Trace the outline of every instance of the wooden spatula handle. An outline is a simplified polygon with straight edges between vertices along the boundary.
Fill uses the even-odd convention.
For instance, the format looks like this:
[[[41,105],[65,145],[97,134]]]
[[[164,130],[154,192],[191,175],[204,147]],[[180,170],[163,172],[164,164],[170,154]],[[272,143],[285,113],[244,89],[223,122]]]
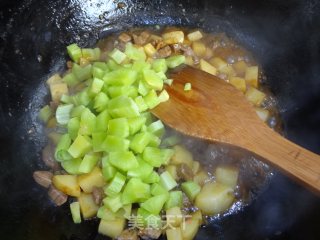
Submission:
[[[269,163],[278,167],[287,173],[291,173],[293,177],[307,187],[319,193],[320,191],[320,156],[291,142],[272,130],[265,126],[260,131],[256,131],[256,133],[251,135],[249,141],[242,141],[242,147],[248,149],[269,161]]]

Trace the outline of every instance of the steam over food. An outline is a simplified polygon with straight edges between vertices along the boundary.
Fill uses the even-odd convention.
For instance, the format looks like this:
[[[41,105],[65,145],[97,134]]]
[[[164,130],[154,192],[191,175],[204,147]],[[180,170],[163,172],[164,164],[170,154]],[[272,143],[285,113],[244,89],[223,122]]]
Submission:
[[[149,110],[168,100],[170,96],[164,89],[164,84],[171,85],[175,82],[167,77],[168,70],[187,64],[217,76],[231,84],[245,95],[255,108],[259,117],[273,128],[278,129],[277,114],[272,97],[260,84],[263,77],[262,71],[249,53],[223,34],[207,34],[200,30],[176,28],[162,28],[135,29],[109,36],[98,43],[96,48],[81,48],[76,44],[69,45],[67,49],[70,59],[66,64],[67,68],[66,72],[53,74],[47,81],[51,97],[50,102],[40,110],[39,116],[47,128],[48,134],[48,144],[43,150],[42,159],[48,171],[35,171],[34,176],[35,181],[48,190],[49,197],[58,206],[64,204],[69,200],[72,219],[76,223],[97,217],[100,221],[98,229],[100,234],[119,239],[158,239],[163,233],[168,240],[186,240],[194,238],[199,228],[207,223],[211,217],[221,216],[236,204],[247,200],[251,187],[249,183],[263,181],[270,170],[251,165],[247,170],[261,170],[254,175],[257,179],[242,177],[241,157],[236,155],[231,156],[226,153],[201,159],[204,150],[196,150],[197,140],[185,138],[164,126],[162,122],[154,117]],[[185,91],[192,91],[192,84],[186,84]]]

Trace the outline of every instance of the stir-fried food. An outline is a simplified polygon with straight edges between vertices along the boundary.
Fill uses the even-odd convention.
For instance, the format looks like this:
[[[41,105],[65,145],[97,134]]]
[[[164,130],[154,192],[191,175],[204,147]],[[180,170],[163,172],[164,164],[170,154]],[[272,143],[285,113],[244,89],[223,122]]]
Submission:
[[[110,36],[100,41],[96,48],[81,48],[76,44],[71,44],[67,48],[70,59],[67,63],[67,70],[63,73],[56,73],[46,80],[52,100],[40,110],[39,116],[48,129],[48,145],[44,148],[42,157],[48,171],[35,171],[34,176],[35,181],[48,190],[48,195],[55,204],[59,206],[71,200],[70,209],[73,221],[79,224],[83,219],[100,218],[98,233],[117,239],[157,239],[164,233],[168,240],[193,239],[201,225],[205,224],[207,216],[214,216],[225,213],[236,201],[240,200],[247,194],[238,194],[249,190],[241,187],[239,164],[219,162],[208,168],[206,163],[195,160],[192,152],[179,136],[171,131],[167,132],[163,123],[153,117],[149,110],[168,100],[170,96],[164,89],[164,84],[171,85],[175,82],[168,78],[167,71],[183,64],[187,64],[217,76],[231,84],[245,95],[255,108],[260,118],[272,127],[277,127],[275,107],[271,97],[260,85],[263,76],[261,70],[249,53],[222,34],[207,34],[202,31],[176,28],[156,29],[137,29]],[[185,91],[192,91],[192,84],[188,83],[184,86]]]

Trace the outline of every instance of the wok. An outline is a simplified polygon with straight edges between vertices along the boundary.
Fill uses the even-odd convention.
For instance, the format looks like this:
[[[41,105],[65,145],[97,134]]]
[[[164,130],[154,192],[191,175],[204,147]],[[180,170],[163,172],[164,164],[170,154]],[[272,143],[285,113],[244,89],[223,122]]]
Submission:
[[[80,239],[84,240],[105,238],[97,233],[97,222],[93,221],[74,225],[69,214],[68,203],[58,209],[49,201],[45,190],[35,184],[32,178],[32,171],[45,168],[40,160],[40,152],[45,143],[41,126],[37,120],[37,112],[48,98],[44,82],[48,75],[64,69],[65,45],[76,42],[82,46],[93,46],[99,38],[110,33],[133,26],[158,24],[163,25],[179,25],[199,27],[212,32],[225,32],[252,52],[263,66],[272,92],[276,95],[286,135],[291,140],[315,152],[320,153],[320,26],[320,2],[316,0],[267,0],[263,1],[201,0],[153,1],[133,0],[121,1],[125,7],[116,0],[76,0],[56,1],[34,0],[1,0],[0,5],[0,156],[0,239]],[[320,198],[292,181],[280,173],[276,173],[269,185],[264,188],[254,202],[236,214],[218,219],[199,231],[196,239],[320,239]]]

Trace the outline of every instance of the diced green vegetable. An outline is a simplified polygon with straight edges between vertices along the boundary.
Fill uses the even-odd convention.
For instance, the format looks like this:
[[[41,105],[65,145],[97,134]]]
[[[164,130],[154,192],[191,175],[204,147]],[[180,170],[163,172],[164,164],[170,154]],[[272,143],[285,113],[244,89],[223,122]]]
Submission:
[[[79,134],[84,135],[91,135],[95,130],[96,122],[96,118],[95,114],[94,114],[87,108],[82,112],[80,122]]]
[[[127,86],[133,84],[136,80],[138,76],[137,72],[131,69],[123,68],[119,68],[119,69],[109,72],[108,72],[104,75],[103,79],[107,85],[111,85],[120,86],[118,85]]]
[[[117,173],[117,169],[109,164],[106,164],[102,169],[102,173],[105,180],[108,181],[112,179],[115,175]]]
[[[164,146],[171,147],[178,144],[178,142],[179,144],[181,140],[179,136],[175,135],[173,135],[171,136],[166,138],[162,141],[162,145]]]
[[[102,92],[101,92],[97,94],[94,100],[94,104],[93,107],[97,112],[101,112],[103,111],[107,108],[109,99],[107,95],[108,94],[106,94]]]
[[[140,116],[139,117],[131,118],[128,119],[129,129],[130,135],[133,135],[139,131],[140,131],[141,127],[145,124],[146,120],[146,117]]]
[[[121,199],[123,204],[135,203],[142,202],[150,198],[150,185],[147,184],[142,182],[142,180],[138,178],[131,178],[124,188],[122,195],[122,199]]]
[[[166,79],[165,78],[164,83],[170,86],[172,85],[173,81],[173,79]]]
[[[154,171],[142,180],[146,183],[152,184],[155,183],[158,183],[160,181],[160,177],[158,173]]]
[[[144,97],[145,102],[149,108],[150,109],[152,109],[157,106],[160,102],[160,101],[155,91],[156,90],[150,90],[148,94]]]
[[[140,60],[136,61],[135,60],[133,64],[132,67],[134,70],[139,72],[144,70],[149,69],[151,68],[151,64],[147,62]]]
[[[160,167],[162,164],[167,163],[173,154],[172,150],[170,151],[166,151],[170,149],[161,149],[153,147],[146,147],[143,153],[143,159],[151,165],[155,167]]]
[[[73,117],[75,118],[71,118],[68,123],[68,133],[71,139],[73,140],[77,137],[80,126],[80,121],[78,117]]]
[[[110,183],[105,189],[104,191],[107,196],[114,196],[119,193],[122,189],[125,183],[126,179],[126,177],[120,173],[118,171]]]
[[[168,92],[165,90],[164,90],[159,94],[158,98],[160,102],[160,103],[168,101],[170,97],[169,96]]]
[[[166,194],[169,195],[169,193],[163,186],[158,183],[154,183],[153,185],[152,183],[151,190],[151,194],[154,196],[158,195],[162,195]]]
[[[109,86],[107,90],[108,91],[108,95],[112,98],[114,98],[120,96],[127,96],[133,98],[137,97],[138,93],[138,91],[136,87],[132,86]]]
[[[138,87],[138,93],[143,96],[146,96],[149,92],[151,88],[150,87],[142,78],[139,82]]]
[[[39,116],[40,120],[44,122],[45,123],[47,123],[50,118],[53,114],[52,109],[47,105],[42,108],[41,109],[39,113]]]
[[[56,147],[55,154],[55,159],[59,162],[63,161],[65,159],[61,158],[61,152],[60,154],[58,153],[62,151],[65,152],[67,151],[71,144],[71,139],[69,135],[70,134],[66,134],[62,135]]]
[[[140,207],[143,208],[149,212],[153,214],[154,214],[158,215],[160,212],[163,206],[167,200],[168,199],[168,195],[166,194],[162,194],[164,195],[157,195],[150,198],[144,202],[140,204]]]
[[[163,124],[161,120],[158,120],[152,123],[147,127],[147,131],[154,134],[155,135],[159,137],[162,137],[165,131],[164,125]]]
[[[75,174],[80,174],[79,168],[81,164],[82,160],[81,158],[75,158],[65,161],[61,162],[61,166],[62,166],[64,170],[70,174],[77,175]]]
[[[107,133],[105,132],[96,132],[92,133],[92,144],[93,152],[99,152],[104,151],[104,148],[103,143],[105,140],[107,136]]]
[[[95,129],[96,131],[100,131],[104,132],[107,131],[108,126],[108,122],[110,119],[111,118],[108,112],[108,110],[105,110],[102,112],[98,115],[97,114],[96,120],[96,124]]]
[[[122,171],[126,172],[127,171],[131,169],[133,169],[139,166],[137,159],[131,151],[123,151],[121,152],[110,152],[109,155],[109,160],[110,164]]]
[[[103,204],[113,212],[115,213],[116,212],[120,209],[123,205],[121,201],[121,194],[119,194],[115,196],[107,196],[107,197],[103,199]]]
[[[164,74],[167,70],[167,64],[165,59],[155,59],[152,64],[152,69],[157,72],[164,72]]]
[[[125,138],[129,136],[129,127],[128,120],[125,118],[117,118],[109,120],[108,125],[108,134],[111,135],[120,137]]]
[[[56,118],[58,123],[63,125],[67,124],[70,119],[70,113],[73,107],[73,104],[68,104],[66,105],[59,105],[56,111]]]
[[[91,86],[90,91],[93,94],[97,94],[101,91],[104,84],[104,81],[98,78],[94,78]]]
[[[92,153],[90,153],[85,155],[79,167],[79,172],[84,173],[88,173],[92,171],[93,169],[97,164],[99,160],[99,155]]]
[[[63,77],[62,81],[65,83],[69,86],[74,86],[79,83],[79,82],[76,76],[73,72],[71,72],[67,74]]]
[[[138,160],[138,164],[139,164],[137,168],[131,169],[127,172],[127,174],[129,177],[133,177],[138,178],[143,180],[151,174],[153,170],[153,167],[141,159],[137,158]]]
[[[170,191],[169,193],[169,197],[165,204],[165,208],[166,210],[171,208],[174,207],[182,207],[183,200],[183,196],[181,191]]]
[[[172,56],[166,59],[167,66],[170,68],[174,68],[180,65],[185,63],[186,59],[184,55],[174,55],[176,56]]]
[[[72,157],[77,158],[82,156],[86,153],[91,149],[91,143],[88,139],[81,135],[78,135],[74,142],[71,145],[68,150],[69,153]]]
[[[136,104],[131,98],[123,96],[119,96],[119,97],[112,99],[108,102],[108,108],[110,115],[114,118],[119,118],[123,117],[130,118],[137,117],[140,115],[138,106]]]
[[[172,190],[173,188],[177,186],[177,182],[174,179],[170,174],[170,173],[166,171],[164,172],[160,175],[160,184],[168,191]]]
[[[155,71],[147,69],[143,71],[143,76],[144,80],[149,86],[151,88],[155,90],[162,90],[163,86],[163,80],[159,77]]]
[[[125,53],[128,57],[129,58],[133,60],[144,60],[146,59],[146,55],[143,49],[144,48],[136,48],[132,43],[128,43],[126,44]]]
[[[112,49],[114,50],[110,52],[109,55],[113,60],[119,64],[121,64],[126,58],[127,57],[126,54],[119,50],[120,49],[114,48],[116,49]]]
[[[146,111],[148,108],[148,106],[145,102],[142,96],[139,96],[134,99],[134,100],[138,107],[140,112]]]
[[[190,200],[193,201],[195,198],[200,192],[201,191],[201,187],[196,183],[192,181],[188,181],[181,184],[181,188],[183,192],[187,195]]]
[[[72,68],[72,72],[76,77],[78,80],[79,81],[84,81],[88,79],[92,76],[92,65],[90,64],[83,67],[77,64],[74,64]]]
[[[122,137],[108,135],[102,144],[102,150],[110,153],[111,152],[116,152],[127,151],[129,147],[130,141]]]
[[[81,223],[80,207],[79,202],[74,202],[70,204],[70,208],[72,217],[74,223]]]
[[[85,48],[81,49],[82,51],[82,57],[90,61],[95,61],[100,59],[101,51],[99,48]]]
[[[150,133],[148,132],[141,132],[143,133],[139,133],[134,136],[130,143],[130,149],[131,149],[136,153],[142,153],[147,145],[148,145],[151,140],[152,137]]]
[[[191,83],[186,83],[184,86],[184,91],[190,91],[192,88]]]
[[[68,54],[70,57],[74,62],[78,62],[81,57],[82,57],[82,53],[80,47],[78,47],[78,45],[74,43],[75,44],[70,44],[72,45],[67,46],[67,50]]]

